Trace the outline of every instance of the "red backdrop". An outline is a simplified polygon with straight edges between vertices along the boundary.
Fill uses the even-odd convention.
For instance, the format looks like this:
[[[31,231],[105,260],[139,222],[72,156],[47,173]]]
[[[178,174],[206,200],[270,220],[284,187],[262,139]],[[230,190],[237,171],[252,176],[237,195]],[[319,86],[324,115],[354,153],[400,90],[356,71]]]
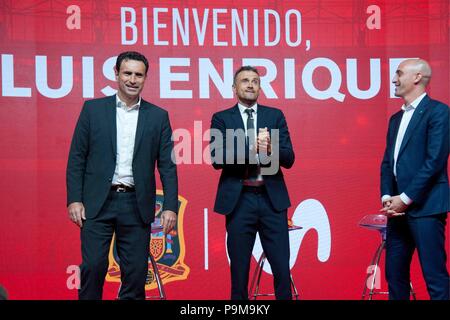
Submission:
[[[292,272],[302,299],[360,299],[367,267],[380,239],[377,233],[357,226],[362,216],[377,212],[380,206],[379,183],[379,167],[384,147],[388,119],[403,103],[390,95],[392,71],[403,58],[420,57],[430,61],[434,76],[428,91],[431,97],[449,103],[449,2],[445,0],[413,1],[248,1],[243,3],[232,1],[82,1],[25,1],[0,0],[1,95],[0,100],[0,214],[0,282],[8,291],[11,299],[76,299],[76,290],[66,284],[72,275],[67,269],[80,263],[79,229],[68,220],[66,212],[65,170],[69,146],[75,123],[84,100],[111,94],[115,87],[111,63],[119,52],[127,50],[141,51],[149,58],[150,66],[144,98],[167,109],[174,129],[187,129],[199,145],[213,113],[233,105],[235,101],[231,93],[231,74],[242,64],[262,65],[263,87],[260,103],[281,108],[286,116],[297,158],[295,165],[285,175],[293,205],[288,212],[296,223],[309,227],[294,237],[291,255]],[[224,219],[212,211],[219,173],[199,158],[194,164],[194,146],[191,161],[179,165],[180,196],[187,200],[182,226],[185,240],[181,243],[185,264],[191,269],[186,279],[167,283],[165,289],[169,299],[227,299],[229,295],[229,267],[226,253]],[[416,257],[413,266],[413,282],[419,298],[428,298]],[[106,282],[105,298],[114,298],[119,284]],[[266,274],[262,285],[270,290],[272,280]],[[313,210],[310,203],[321,204],[320,210]],[[315,199],[305,203],[295,212],[298,205],[308,199]],[[381,286],[385,289],[386,285],[382,274]]]

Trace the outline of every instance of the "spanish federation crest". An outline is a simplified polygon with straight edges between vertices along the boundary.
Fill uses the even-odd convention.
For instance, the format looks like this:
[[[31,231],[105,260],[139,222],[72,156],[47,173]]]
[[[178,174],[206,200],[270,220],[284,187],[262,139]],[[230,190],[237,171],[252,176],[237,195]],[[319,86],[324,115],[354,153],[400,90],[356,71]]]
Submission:
[[[162,191],[158,190],[156,196],[155,219],[151,228],[150,252],[157,264],[162,282],[165,284],[173,281],[186,280],[191,269],[184,263],[185,251],[185,247],[183,227],[184,212],[188,201],[179,195],[178,200],[178,205],[179,209],[177,222],[173,230],[165,236],[160,225],[160,216],[162,212],[163,199],[164,199]],[[109,258],[109,265],[106,277],[106,281],[113,282],[120,282],[120,260],[117,253],[115,245],[115,235],[110,245]],[[148,274],[145,289],[150,290],[155,289],[157,285],[153,268],[149,258],[148,263]]]

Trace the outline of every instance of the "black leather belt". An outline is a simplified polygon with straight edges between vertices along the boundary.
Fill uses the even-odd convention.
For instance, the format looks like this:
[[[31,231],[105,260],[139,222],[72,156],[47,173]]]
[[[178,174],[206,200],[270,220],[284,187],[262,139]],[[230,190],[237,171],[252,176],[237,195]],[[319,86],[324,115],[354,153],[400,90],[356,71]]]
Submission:
[[[135,187],[134,186],[118,185],[112,185],[111,187],[111,191],[120,192],[133,192],[135,191]]]
[[[266,191],[266,189],[264,185],[262,186],[246,186],[244,185],[242,190],[245,192],[249,192],[259,194],[265,193]]]
[[[242,184],[245,186],[259,187],[264,186],[264,181],[262,180],[254,180],[246,179],[242,181]]]

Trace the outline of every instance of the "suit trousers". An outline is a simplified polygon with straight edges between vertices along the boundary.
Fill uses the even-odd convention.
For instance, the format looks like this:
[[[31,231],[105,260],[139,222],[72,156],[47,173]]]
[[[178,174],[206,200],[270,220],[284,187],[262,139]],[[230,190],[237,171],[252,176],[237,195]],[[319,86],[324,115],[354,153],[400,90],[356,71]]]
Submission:
[[[119,293],[119,299],[145,299],[145,286],[148,269],[149,244],[151,233],[151,225],[143,223],[139,215],[135,192],[122,192],[110,191],[107,199],[98,215],[93,219],[86,219],[81,230],[81,249],[82,253],[81,276],[81,283],[79,294],[79,300],[102,300],[103,286],[108,267],[108,255],[112,238],[114,233],[116,238],[116,247],[121,274],[121,289]]]
[[[279,211],[275,211],[264,188],[262,192],[257,189],[248,192],[245,187],[235,208],[226,218],[227,242],[227,248],[230,259],[231,279],[231,300],[248,300],[248,284],[251,258],[257,231],[260,237],[262,246],[269,262],[274,276],[274,288],[276,299],[283,299],[287,300],[292,299],[290,283],[290,273],[289,262],[290,254],[287,215],[287,210]]]
[[[387,227],[386,250],[386,278],[388,283],[389,299],[394,300],[409,300],[410,296],[410,266],[415,248],[417,248],[419,260],[427,287],[428,292],[432,300],[449,300],[449,275],[446,266],[445,235],[446,218],[447,214],[443,213],[441,214],[414,218],[407,215],[397,217],[389,218]]]

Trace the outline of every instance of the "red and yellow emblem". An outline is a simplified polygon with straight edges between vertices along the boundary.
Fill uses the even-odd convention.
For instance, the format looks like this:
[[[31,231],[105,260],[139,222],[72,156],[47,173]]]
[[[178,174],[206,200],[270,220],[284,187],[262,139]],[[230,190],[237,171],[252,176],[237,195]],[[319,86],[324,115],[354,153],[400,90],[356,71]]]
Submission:
[[[185,198],[178,196],[178,202],[179,208],[177,224],[169,234],[165,236],[160,225],[160,215],[162,211],[163,195],[162,191],[158,190],[156,196],[155,220],[152,224],[150,246],[150,252],[157,264],[162,282],[164,284],[174,281],[186,280],[191,269],[184,263],[185,251],[185,245],[183,229],[184,213],[187,203]],[[115,246],[115,235],[110,245],[109,258],[109,265],[106,277],[106,281],[113,282],[120,282],[120,273],[119,260]],[[156,289],[157,285],[150,259],[148,261],[148,274],[146,286],[146,290]]]

